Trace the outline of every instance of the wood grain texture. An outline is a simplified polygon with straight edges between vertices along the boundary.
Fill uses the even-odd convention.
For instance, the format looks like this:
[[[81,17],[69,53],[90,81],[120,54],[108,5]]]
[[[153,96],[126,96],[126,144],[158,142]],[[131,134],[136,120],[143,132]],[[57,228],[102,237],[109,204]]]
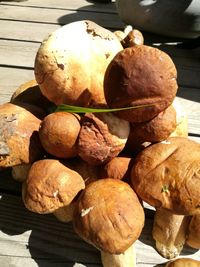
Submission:
[[[40,215],[27,211],[23,204],[20,195],[19,197],[6,194],[2,194],[0,201],[0,229],[1,227],[0,238],[1,247],[0,254],[0,263],[9,264],[8,267],[18,267],[23,265],[30,266],[44,267],[48,266],[58,266],[62,267],[66,266],[70,267],[75,266],[83,266],[102,267],[101,263],[99,251],[79,238],[74,232],[71,223],[65,224],[58,221],[56,219],[53,215]],[[137,266],[154,266],[165,263],[167,261],[158,254],[154,247],[154,242],[152,239],[151,233],[154,211],[146,211],[146,221],[145,226],[139,239],[136,243],[137,262]],[[200,258],[200,253],[187,247],[182,251],[182,256],[189,256],[195,259]]]
[[[23,2],[5,1],[0,1],[0,104],[7,102],[16,88],[25,82],[34,78],[33,66],[36,53],[41,42],[48,34],[57,29],[62,25],[74,21],[84,19],[90,19],[107,28],[112,30],[124,27],[116,11],[115,3],[103,4],[85,0],[44,0],[28,0]],[[59,222],[53,215],[40,215],[26,211],[21,198],[21,184],[13,180],[11,176],[11,168],[0,172],[0,267],[19,267],[23,266],[36,267],[102,267],[99,251],[82,240],[74,233],[72,225]],[[144,33],[145,43],[160,48],[171,56],[177,66],[179,88],[177,96],[185,107],[189,118],[189,124],[190,138],[200,142],[200,48],[189,50],[178,47],[176,43],[180,43],[184,40],[177,38],[171,38]],[[153,208],[145,204],[146,223],[141,236],[136,243],[137,261],[137,267],[163,267],[166,260],[157,253],[151,234],[154,212]],[[200,252],[185,246],[181,256],[200,260]]]

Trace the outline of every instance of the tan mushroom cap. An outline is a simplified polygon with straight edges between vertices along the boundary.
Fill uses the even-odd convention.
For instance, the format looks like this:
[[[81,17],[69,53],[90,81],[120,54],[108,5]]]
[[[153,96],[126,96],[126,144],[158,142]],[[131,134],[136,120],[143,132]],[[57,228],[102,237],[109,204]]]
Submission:
[[[104,105],[106,104],[104,95],[103,86],[104,73],[108,65],[117,52],[123,49],[122,45],[113,32],[106,29],[89,20],[83,20],[70,23],[60,28],[51,34],[47,39],[43,41],[37,53],[35,61],[35,76],[42,92],[48,99],[56,104],[56,105],[65,103],[80,106],[93,106]]]
[[[48,115],[42,120],[39,131],[39,135],[41,143],[45,150],[50,154],[55,156],[59,158],[71,158],[77,156],[77,140],[81,126],[79,121],[75,115],[71,113],[63,112],[56,112]]]
[[[0,167],[10,167],[21,164],[26,164],[34,162],[36,160],[41,158],[43,154],[43,150],[40,143],[38,133],[39,127],[41,121],[37,118],[31,113],[25,109],[9,102],[4,104],[0,105]]]
[[[186,241],[187,245],[191,247],[196,249],[200,249],[200,215],[193,215],[188,228]]]
[[[167,267],[200,267],[200,261],[189,258],[181,258],[174,260],[167,263],[166,266]]]
[[[22,195],[25,206],[30,210],[34,212],[43,214],[46,213],[51,213],[60,208],[61,207],[69,205],[77,194],[81,190],[85,188],[85,184],[81,176],[76,172],[66,167],[57,160],[51,159],[44,159],[38,161],[33,164],[30,170],[27,178],[23,185],[23,193]]]
[[[188,215],[200,214],[200,177],[199,173],[200,167],[200,144],[185,137],[170,137],[165,141],[149,146],[139,153],[135,160],[131,173],[131,181],[134,189],[141,198],[149,204],[157,208],[165,208],[177,214]]]
[[[118,52],[109,65],[106,71],[104,81],[104,88],[105,96],[108,106],[112,108],[118,108],[139,105],[152,105],[141,109],[132,109],[118,112],[118,116],[131,122],[141,122],[150,120],[170,105],[175,97],[178,88],[176,79],[177,77],[177,73],[176,68],[171,58],[164,52],[156,48],[144,45],[137,45]]]
[[[92,165],[100,165],[107,162],[118,155],[123,149],[126,143],[129,133],[130,129],[129,122],[125,121],[110,113],[98,113],[94,114],[90,113],[86,113],[81,121],[81,129],[79,134],[78,143],[78,154],[81,158],[87,162]]]
[[[118,254],[122,253],[136,241],[142,230],[144,223],[144,211],[135,193],[129,185],[122,181],[114,179],[101,179],[91,183],[86,188],[81,194],[76,205],[73,218],[73,225],[76,233],[86,241],[101,250],[113,254]]]
[[[110,160],[109,162],[102,166],[101,167],[100,177],[103,178],[111,178],[116,179],[129,181],[130,179],[130,175],[132,163],[132,158],[123,156],[119,156]]]

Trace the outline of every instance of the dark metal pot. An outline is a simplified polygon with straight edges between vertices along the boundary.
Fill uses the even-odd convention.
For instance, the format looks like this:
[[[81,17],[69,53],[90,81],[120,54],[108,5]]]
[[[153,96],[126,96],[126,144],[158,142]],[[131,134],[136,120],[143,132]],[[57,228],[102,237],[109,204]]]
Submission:
[[[186,38],[194,38],[200,36],[200,0],[116,0],[116,4],[117,10],[121,19],[124,23],[129,24],[136,28],[140,30],[151,32],[164,35]]]

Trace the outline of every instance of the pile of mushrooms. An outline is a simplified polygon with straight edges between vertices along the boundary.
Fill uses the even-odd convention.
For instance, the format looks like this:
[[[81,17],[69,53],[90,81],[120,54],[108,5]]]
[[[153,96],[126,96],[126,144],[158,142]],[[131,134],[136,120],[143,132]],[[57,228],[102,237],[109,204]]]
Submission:
[[[12,177],[22,183],[22,197],[26,208],[33,212],[43,214],[52,213],[62,222],[72,222],[75,231],[81,238],[101,251],[102,263],[104,267],[136,267],[136,259],[134,244],[141,234],[145,221],[143,202],[156,207],[154,223],[153,237],[156,241],[156,248],[163,257],[170,258],[178,256],[184,244],[200,249],[200,178],[199,174],[200,158],[200,144],[188,138],[187,116],[175,98],[178,89],[176,68],[171,58],[163,51],[143,44],[144,40],[140,32],[129,27],[122,31],[112,32],[88,20],[84,20],[67,24],[51,34],[42,42],[35,59],[35,80],[22,85],[13,93],[10,102],[0,106],[0,168],[12,167]],[[93,108],[93,112],[87,111],[82,113],[56,109],[62,104]],[[95,109],[100,110],[105,108],[100,114]],[[114,113],[109,110],[118,108]]]

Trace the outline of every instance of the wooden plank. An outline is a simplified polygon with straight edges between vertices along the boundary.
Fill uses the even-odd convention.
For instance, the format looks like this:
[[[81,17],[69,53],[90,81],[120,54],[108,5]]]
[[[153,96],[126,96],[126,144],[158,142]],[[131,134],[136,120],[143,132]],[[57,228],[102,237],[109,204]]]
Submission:
[[[11,266],[20,267],[24,265],[31,267],[41,266],[48,267],[58,266],[56,267],[74,266],[101,267],[100,252],[79,238],[74,232],[71,223],[65,224],[56,220],[53,215],[40,215],[27,211],[22,202],[21,197],[14,196],[2,193],[0,201],[0,241],[1,245],[0,256],[0,263],[5,267],[5,262],[10,267]],[[151,219],[155,211],[146,211],[146,217],[145,226],[140,237],[136,242],[137,266],[142,267],[152,267],[156,265],[165,263],[167,260],[160,256],[155,249],[153,240],[151,234],[153,220]],[[196,251],[187,247],[183,250],[182,255],[196,259],[200,258],[200,252],[196,252]]]
[[[60,25],[48,24],[43,24],[27,22],[17,21],[13,21],[1,20],[0,23],[0,38],[6,40],[27,41],[36,42],[40,42],[46,38],[49,34],[59,28],[60,28]],[[14,31],[12,30],[15,29]]]
[[[1,5],[0,19],[9,20],[15,20],[29,22],[52,24],[58,24],[63,25],[72,22],[80,20],[91,20],[104,27],[115,29],[123,28],[123,24],[119,18],[118,14],[111,14],[100,12],[96,12],[82,11],[78,10],[76,11],[68,9],[51,9],[28,7],[21,6]]]
[[[16,89],[18,87],[22,84],[30,80],[34,79],[34,75],[33,70],[23,69],[18,68],[0,67],[0,104],[10,101],[10,98],[12,94]]]
[[[37,0],[27,0],[29,1],[19,2],[11,2],[3,1],[0,3],[7,5],[24,6],[44,8],[64,9],[81,10],[96,12],[100,12],[113,13],[117,13],[115,3],[99,3],[95,2],[93,3],[89,1],[85,0],[72,0],[74,1],[68,0],[58,0],[60,1],[48,0],[43,1]]]
[[[38,48],[39,47],[39,43],[26,42],[22,41],[22,42],[6,40],[0,40],[0,50],[1,64],[13,66],[28,67],[33,67],[34,63],[34,59]],[[196,55],[189,57],[185,56],[185,50],[180,53],[181,54],[177,57],[174,51],[171,55],[177,68],[178,76],[178,82],[180,86],[191,87],[199,87],[200,81],[200,65],[198,59]],[[165,50],[163,45],[161,49]]]

